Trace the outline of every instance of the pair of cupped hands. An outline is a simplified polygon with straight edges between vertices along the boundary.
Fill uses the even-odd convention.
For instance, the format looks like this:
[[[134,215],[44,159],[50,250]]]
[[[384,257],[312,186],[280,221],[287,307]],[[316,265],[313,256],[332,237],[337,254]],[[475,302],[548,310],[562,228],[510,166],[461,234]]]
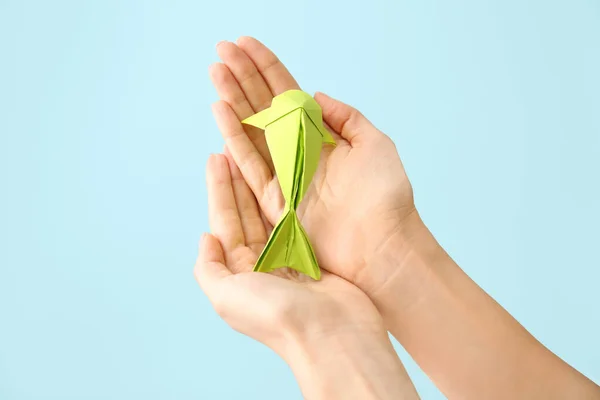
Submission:
[[[323,145],[319,166],[308,191],[297,213],[311,241],[323,272],[322,279],[315,281],[290,269],[281,269],[269,274],[252,272],[253,267],[284,207],[284,203],[263,131],[243,124],[240,121],[270,106],[274,96],[291,89],[301,88],[285,67],[271,51],[256,39],[242,36],[236,43],[222,42],[217,45],[217,52],[223,62],[212,65],[208,72],[220,98],[211,108],[225,142],[225,153],[209,156],[207,167],[210,232],[201,237],[199,258],[195,270],[196,278],[219,314],[235,329],[271,346],[288,333],[296,335],[311,334],[306,329],[317,329],[322,334],[335,334],[337,329],[355,328],[385,332],[382,319],[367,294],[386,282],[373,270],[379,254],[384,254],[392,236],[411,236],[406,225],[418,223],[411,187],[393,141],[370,123],[359,111],[322,93],[317,93],[314,98],[322,108],[324,120],[336,141],[336,146]]]
[[[388,338],[389,329],[442,391],[452,398],[600,398],[600,388],[543,346],[463,272],[436,241],[421,220],[415,208],[412,189],[393,142],[355,109],[320,92],[314,98],[322,108],[324,121],[337,146],[323,145],[319,166],[297,213],[313,246],[323,274],[318,282],[285,267],[266,274],[251,271],[285,205],[263,132],[239,122],[270,106],[274,96],[300,86],[271,51],[254,38],[242,37],[235,43],[221,42],[216,49],[223,62],[212,65],[209,73],[221,100],[215,103],[212,110],[225,141],[224,154],[211,155],[206,166],[211,234],[203,235],[194,275],[221,317],[233,328],[269,346],[290,365],[306,398],[414,398],[418,397]]]
[[[384,322],[370,296],[386,284],[388,277],[377,270],[378,261],[389,252],[397,252],[399,243],[409,253],[410,243],[422,226],[414,205],[412,189],[393,141],[374,126],[357,110],[322,93],[317,93],[314,98],[322,108],[324,121],[336,142],[337,146],[323,145],[319,165],[311,185],[298,210],[298,215],[314,248],[316,256],[323,271],[321,280],[315,281],[291,269],[283,268],[270,273],[254,273],[252,269],[284,207],[284,202],[262,130],[243,125],[240,121],[270,106],[274,96],[291,89],[300,89],[299,85],[275,55],[255,38],[243,37],[236,42],[221,42],[216,47],[222,62],[210,66],[209,74],[220,98],[211,108],[225,143],[224,153],[209,156],[207,167],[210,232],[202,236],[195,271],[196,279],[220,316],[233,328],[267,345],[286,359],[292,346],[308,346],[327,337],[356,334],[368,340],[388,340]]]

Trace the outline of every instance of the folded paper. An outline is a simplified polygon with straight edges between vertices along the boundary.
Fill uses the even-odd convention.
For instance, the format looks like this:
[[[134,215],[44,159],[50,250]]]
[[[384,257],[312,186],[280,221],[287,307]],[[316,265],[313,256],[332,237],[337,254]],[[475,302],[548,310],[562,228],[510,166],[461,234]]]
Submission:
[[[256,263],[254,271],[267,272],[283,267],[290,267],[319,281],[321,273],[312,247],[296,213],[296,209],[307,191],[319,162],[322,144],[327,143],[335,145],[335,141],[323,125],[321,108],[311,96],[301,90],[289,90],[273,98],[271,107],[249,117],[241,122],[265,130],[265,136],[285,202],[284,210],[281,218],[274,228],[266,245]]]

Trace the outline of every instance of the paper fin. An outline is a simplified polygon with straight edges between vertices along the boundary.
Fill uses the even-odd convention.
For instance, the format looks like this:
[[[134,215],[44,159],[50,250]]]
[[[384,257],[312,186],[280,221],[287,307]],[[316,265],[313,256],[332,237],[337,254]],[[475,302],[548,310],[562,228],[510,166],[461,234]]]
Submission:
[[[274,229],[268,241],[255,266],[253,271],[265,272],[269,272],[282,267],[289,267],[309,276],[316,280],[320,279],[321,273],[312,248],[294,210],[289,209]]]
[[[323,137],[323,143],[331,144],[335,146],[336,144],[335,140],[334,139],[330,133],[324,125],[320,130],[320,131]]]
[[[269,123],[271,122],[270,118],[271,114],[271,107],[261,111],[241,121],[244,124],[251,125],[264,130]]]

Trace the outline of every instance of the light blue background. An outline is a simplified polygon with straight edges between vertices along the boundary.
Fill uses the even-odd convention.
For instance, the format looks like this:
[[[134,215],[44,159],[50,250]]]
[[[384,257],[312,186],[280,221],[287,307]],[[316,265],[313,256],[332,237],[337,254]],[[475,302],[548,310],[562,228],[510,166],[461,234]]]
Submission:
[[[208,107],[217,97],[207,78],[207,66],[216,60],[214,45],[220,40],[253,34],[274,49],[307,91],[323,90],[356,106],[396,141],[415,189],[418,208],[435,235],[468,273],[548,347],[591,378],[600,383],[600,263],[598,254],[600,215],[600,2],[596,1],[347,1],[341,2],[163,1],[36,2],[0,0],[0,218],[0,399],[298,399],[302,398],[289,368],[268,349],[229,329],[215,314],[191,276],[198,238],[208,228],[204,168],[207,155],[223,147]],[[443,397],[402,350],[401,356],[424,399]]]

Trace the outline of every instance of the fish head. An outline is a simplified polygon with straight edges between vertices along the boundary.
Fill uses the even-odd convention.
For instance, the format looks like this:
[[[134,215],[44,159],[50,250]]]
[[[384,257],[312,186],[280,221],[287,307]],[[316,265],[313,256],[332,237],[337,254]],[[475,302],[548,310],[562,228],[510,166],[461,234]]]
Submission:
[[[322,135],[324,142],[335,144],[335,142],[323,124],[322,110],[320,106],[311,95],[301,90],[289,90],[274,97],[270,107],[242,121],[243,123],[252,125],[264,129],[271,123],[296,110],[301,109],[305,111],[311,121]]]
[[[277,113],[271,114],[271,117],[279,118],[288,113],[300,108],[304,110],[313,124],[320,132],[324,142],[334,144],[335,146],[335,142],[331,135],[325,127],[323,123],[322,109],[313,97],[307,93],[301,90],[288,90],[273,98],[271,109],[272,108],[277,108]]]
[[[304,91],[298,90],[288,90],[275,97],[272,102],[271,108],[276,109],[276,113],[272,112],[271,117],[277,119],[299,108],[303,109],[308,115],[315,125],[322,125],[322,112],[321,108],[314,98]]]

